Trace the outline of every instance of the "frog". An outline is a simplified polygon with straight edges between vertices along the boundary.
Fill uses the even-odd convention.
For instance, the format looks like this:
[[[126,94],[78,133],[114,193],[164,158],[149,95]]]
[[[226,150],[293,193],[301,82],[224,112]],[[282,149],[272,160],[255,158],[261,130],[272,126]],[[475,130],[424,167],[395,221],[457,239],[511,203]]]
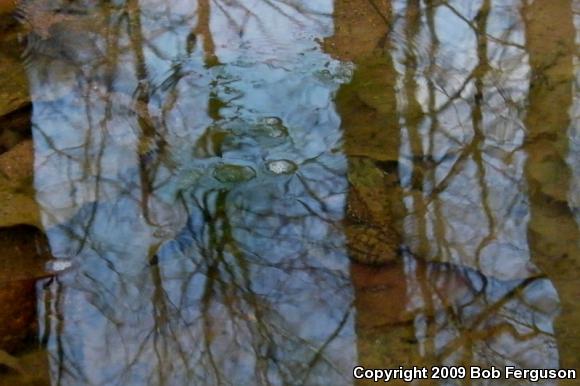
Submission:
[[[402,239],[400,233],[396,228],[396,210],[392,210],[396,207],[399,189],[397,176],[395,170],[396,163],[381,163],[366,157],[350,157],[348,176],[349,186],[344,221],[344,230],[346,235],[349,258],[354,262],[369,265],[383,265],[397,262],[401,252]]]

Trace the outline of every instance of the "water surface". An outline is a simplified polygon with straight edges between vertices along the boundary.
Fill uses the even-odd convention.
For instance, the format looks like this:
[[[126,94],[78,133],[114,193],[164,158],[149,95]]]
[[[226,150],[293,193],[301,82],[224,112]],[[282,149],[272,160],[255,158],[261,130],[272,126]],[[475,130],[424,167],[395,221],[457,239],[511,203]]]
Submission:
[[[360,385],[352,375],[353,366],[382,367],[448,365],[580,369],[580,309],[575,303],[580,265],[580,160],[578,70],[579,4],[575,1],[552,2],[500,0],[434,2],[413,0],[225,1],[69,2],[44,0],[21,2],[15,12],[17,21],[3,26],[0,79],[9,79],[0,86],[0,197],[0,244],[5,252],[0,271],[0,336],[0,384],[105,385]],[[490,381],[432,380],[432,384],[494,384]],[[502,384],[528,384],[504,379]]]

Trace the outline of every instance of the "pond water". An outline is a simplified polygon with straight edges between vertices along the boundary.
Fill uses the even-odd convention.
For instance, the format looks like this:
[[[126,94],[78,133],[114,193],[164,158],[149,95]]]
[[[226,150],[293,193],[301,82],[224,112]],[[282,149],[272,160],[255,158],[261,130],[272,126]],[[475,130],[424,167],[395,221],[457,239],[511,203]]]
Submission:
[[[101,1],[25,0],[0,6],[0,385],[353,385],[374,383],[353,377],[353,367],[377,368],[467,366],[580,370],[580,179],[580,1],[293,0]],[[467,379],[431,379],[412,383],[443,385],[531,384],[529,379]],[[549,385],[577,383],[544,379],[535,384]]]

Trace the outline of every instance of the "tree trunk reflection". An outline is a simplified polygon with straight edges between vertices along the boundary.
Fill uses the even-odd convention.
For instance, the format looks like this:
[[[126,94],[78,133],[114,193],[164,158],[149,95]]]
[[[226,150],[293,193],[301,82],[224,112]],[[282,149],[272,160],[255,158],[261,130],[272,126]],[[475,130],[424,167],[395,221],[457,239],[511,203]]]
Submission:
[[[556,333],[560,346],[561,366],[567,368],[580,368],[580,341],[576,327],[580,319],[576,302],[580,294],[577,283],[577,276],[580,271],[580,234],[568,201],[572,174],[566,160],[568,153],[568,138],[571,121],[572,91],[574,76],[573,56],[576,47],[574,39],[575,33],[572,17],[572,4],[568,1],[548,2],[534,1],[523,8],[526,25],[526,43],[531,69],[529,95],[526,120],[527,136],[525,148],[527,152],[526,173],[531,211],[531,216],[528,228],[528,238],[533,258],[553,281],[561,300],[561,312],[556,325]]]

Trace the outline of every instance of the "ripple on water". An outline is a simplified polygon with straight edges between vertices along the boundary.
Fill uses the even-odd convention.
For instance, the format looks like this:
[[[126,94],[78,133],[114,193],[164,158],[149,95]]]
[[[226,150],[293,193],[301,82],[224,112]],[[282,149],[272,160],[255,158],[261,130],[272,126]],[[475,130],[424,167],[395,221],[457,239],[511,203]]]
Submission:
[[[219,181],[225,183],[237,183],[247,181],[254,178],[256,176],[256,172],[251,167],[242,165],[228,164],[220,164],[214,169],[213,176]]]
[[[294,162],[287,160],[281,159],[283,160],[275,160],[267,162],[266,166],[269,171],[275,174],[289,174],[293,173],[297,170],[298,166]]]

